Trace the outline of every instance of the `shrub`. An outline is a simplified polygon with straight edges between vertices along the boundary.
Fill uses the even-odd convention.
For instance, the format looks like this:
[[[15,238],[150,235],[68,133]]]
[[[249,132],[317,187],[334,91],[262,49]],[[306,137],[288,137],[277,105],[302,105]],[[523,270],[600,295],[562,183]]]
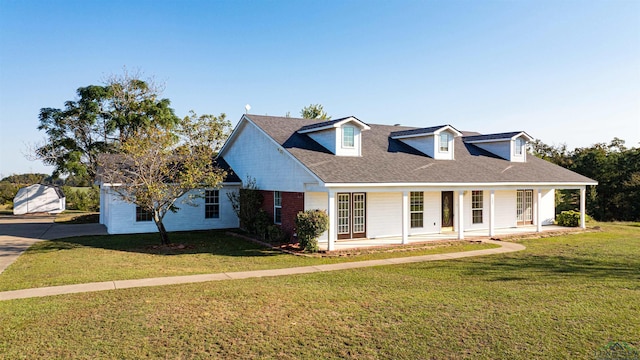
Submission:
[[[298,213],[295,222],[300,245],[307,251],[314,252],[318,252],[318,243],[317,238],[328,229],[329,221],[328,215],[325,211],[316,209]]]
[[[240,221],[240,226],[248,232],[258,234],[257,228],[256,227],[257,217],[263,201],[263,197],[256,184],[255,178],[247,177],[247,181],[245,183],[245,187],[236,192],[230,192],[226,194],[232,205],[233,209]]]
[[[275,225],[270,225],[267,230],[268,238],[269,241],[274,244],[287,242],[289,237],[287,233],[280,228],[279,226]]]
[[[266,240],[269,234],[269,227],[273,225],[270,217],[267,212],[262,209],[260,209],[255,213],[255,217],[253,221],[253,226],[254,230],[253,233],[257,235],[261,240]]]
[[[99,189],[96,185],[90,188],[74,188],[64,185],[62,189],[66,198],[66,209],[70,210],[91,211],[99,211]]]
[[[569,227],[576,227],[580,226],[580,212],[572,210],[568,211],[563,211],[556,217],[556,221],[557,225]],[[589,221],[591,220],[589,216],[585,214],[585,221]]]

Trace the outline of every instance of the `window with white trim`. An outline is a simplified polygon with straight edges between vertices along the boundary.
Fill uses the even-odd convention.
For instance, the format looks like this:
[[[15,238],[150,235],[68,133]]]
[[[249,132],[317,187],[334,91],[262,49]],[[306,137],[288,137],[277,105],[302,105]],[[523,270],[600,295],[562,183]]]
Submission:
[[[141,222],[152,221],[153,217],[151,212],[137,205],[136,210],[136,222]]]
[[[343,139],[342,143],[343,147],[348,148],[353,148],[355,145],[355,131],[354,127],[350,126],[344,126],[342,130],[343,132]]]
[[[424,226],[424,192],[410,192],[410,216],[411,228],[420,228]]]
[[[447,132],[441,132],[439,136],[439,151],[442,152],[448,152],[449,150],[449,144],[451,137],[449,133]]]
[[[219,203],[219,190],[205,190],[205,219],[216,218],[220,218],[219,208],[220,204]]]
[[[473,190],[472,193],[472,224],[479,224],[483,223],[483,191],[477,191]]]
[[[281,224],[282,204],[282,195],[280,191],[274,191],[274,223],[277,224]]]
[[[520,156],[522,156],[524,147],[524,140],[521,138],[517,138],[515,141],[515,155]]]

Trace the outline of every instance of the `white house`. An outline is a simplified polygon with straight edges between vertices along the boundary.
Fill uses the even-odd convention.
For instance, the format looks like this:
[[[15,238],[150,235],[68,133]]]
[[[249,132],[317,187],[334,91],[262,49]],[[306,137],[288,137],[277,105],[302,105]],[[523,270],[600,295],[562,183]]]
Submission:
[[[238,227],[238,222],[225,193],[238,190],[242,179],[253,178],[264,197],[263,208],[284,231],[293,234],[295,216],[300,210],[325,209],[330,217],[329,231],[322,236],[332,251],[337,239],[400,237],[405,244],[412,235],[455,233],[462,239],[466,230],[480,230],[493,237],[496,229],[534,226],[540,232],[543,226],[554,223],[555,211],[554,193],[556,189],[579,189],[581,193],[582,226],[584,227],[585,190],[587,185],[597,185],[593,180],[533,156],[527,156],[526,145],[533,138],[523,131],[494,134],[483,134],[461,131],[449,125],[420,128],[367,124],[354,117],[321,122],[315,120],[253,115],[246,114],[242,117],[220,152],[217,161],[225,165],[232,175],[217,192],[210,192],[197,209],[185,206],[176,214],[167,214],[166,225],[168,231]],[[111,184],[101,184],[101,223],[106,225],[110,233],[124,233],[156,231],[148,217],[133,205],[120,202],[110,191]],[[217,217],[209,219],[207,209],[217,208]]]
[[[163,223],[167,231],[179,231],[217,229],[235,228],[239,227],[239,222],[226,193],[237,191],[241,185],[240,179],[236,176],[222,159],[217,159],[218,165],[226,170],[228,174],[220,189],[207,189],[193,190],[199,192],[197,197],[190,199],[188,193],[174,204],[180,209],[176,213],[168,212],[165,217]],[[105,225],[109,234],[144,233],[159,231],[152,219],[151,214],[133,204],[125,202],[111,189],[119,184],[100,183],[100,223]],[[195,207],[186,202],[195,202]]]
[[[219,154],[241,179],[252,177],[265,196],[263,207],[284,230],[293,232],[295,214],[302,210],[325,209],[330,217],[329,231],[323,236],[330,250],[334,249],[335,240],[400,236],[405,244],[412,235],[455,232],[461,240],[465,230],[486,230],[487,235],[492,236],[496,229],[530,225],[541,231],[541,226],[553,223],[555,215],[554,193],[556,189],[580,189],[582,224],[584,228],[585,189],[587,185],[597,185],[593,180],[533,156],[527,156],[526,145],[533,138],[523,131],[486,135],[460,131],[449,125],[420,128],[367,124],[354,117],[321,122],[315,120],[253,115],[243,116]]]
[[[64,194],[60,188],[49,185],[35,184],[19,189],[13,201],[13,215],[21,215],[31,213],[47,213],[54,214],[59,213],[65,210],[66,203],[66,199]]]

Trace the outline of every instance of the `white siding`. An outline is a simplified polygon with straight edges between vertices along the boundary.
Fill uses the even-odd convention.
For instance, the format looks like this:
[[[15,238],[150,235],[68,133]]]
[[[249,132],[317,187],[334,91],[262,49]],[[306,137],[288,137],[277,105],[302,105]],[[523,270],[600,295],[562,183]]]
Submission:
[[[336,129],[332,127],[332,129],[307,133],[307,135],[331,152],[331,153],[336,154],[336,146],[337,142]]]
[[[320,192],[306,192],[304,200],[305,210],[309,210],[318,209],[327,211],[328,203],[328,193]],[[319,238],[320,241],[327,241],[327,234],[325,231]]]
[[[177,200],[176,205],[181,209],[176,213],[168,212],[164,219],[164,225],[168,231],[179,231],[236,228],[240,225],[238,219],[234,212],[227,196],[227,192],[237,191],[237,186],[229,186],[219,190],[220,212],[220,217],[216,219],[205,219],[204,210],[204,198],[198,198],[193,200],[198,206],[191,206],[181,201],[187,197]],[[105,190],[100,192],[104,199],[104,206],[102,218],[104,224],[107,228],[108,233],[114,234],[157,232],[157,228],[154,221],[136,222],[136,205],[121,201],[115,193]]]
[[[433,134],[428,136],[399,139],[399,140],[421,152],[429,156],[430,157],[435,158],[434,149],[435,151],[434,138]]]
[[[551,190],[542,190],[542,197],[540,205],[541,209],[542,225],[550,225],[554,224],[555,218],[555,192],[552,188]]]
[[[244,122],[234,141],[225,151],[223,157],[239,177],[244,181],[249,177],[255,178],[260,189],[267,189],[277,191],[304,192],[304,183],[317,183],[316,179],[300,164],[294,158],[254,125],[248,122]]]
[[[495,228],[504,228],[515,227],[517,226],[516,211],[516,190],[509,190],[505,191],[495,191]]]
[[[496,142],[476,143],[472,144],[474,145],[496,155],[502,158],[507,160],[511,160],[511,141],[502,141],[500,142]]]
[[[395,193],[367,193],[367,237],[372,238],[391,236],[397,236],[402,234],[402,193],[397,192]]]

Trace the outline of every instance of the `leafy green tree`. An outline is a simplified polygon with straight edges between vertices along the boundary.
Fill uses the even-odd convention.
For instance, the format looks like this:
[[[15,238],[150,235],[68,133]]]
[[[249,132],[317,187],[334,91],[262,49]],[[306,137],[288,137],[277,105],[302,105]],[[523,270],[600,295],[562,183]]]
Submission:
[[[302,118],[309,119],[329,120],[332,118],[323,110],[323,105],[319,104],[310,104],[309,106],[305,107],[301,110],[301,114]]]
[[[41,108],[39,117],[40,123],[38,129],[46,132],[47,138],[45,143],[38,146],[32,151],[33,157],[55,167],[53,175],[68,174],[83,178],[85,182],[93,182],[97,169],[97,158],[99,154],[117,152],[120,143],[126,140],[137,131],[152,126],[171,127],[180,120],[171,108],[169,99],[160,99],[158,87],[129,74],[125,71],[124,75],[111,77],[104,86],[92,85],[77,89],[78,100],[67,101],[63,109],[51,108]]]
[[[598,185],[587,189],[586,207],[588,213],[598,220],[622,220],[635,221],[640,220],[640,148],[626,148],[624,140],[615,137],[609,144],[603,143],[598,143],[588,147],[568,151],[565,144],[558,147],[549,146],[539,141],[534,142],[531,150],[533,154],[547,160],[598,181]],[[556,202],[558,211],[571,210],[577,209],[579,199],[579,195],[576,191],[560,190],[557,194]]]
[[[180,121],[174,127],[152,126],[135,130],[120,145],[120,153],[101,156],[100,161],[101,171],[100,175],[102,182],[121,185],[110,188],[124,201],[134,204],[151,214],[152,218],[158,229],[162,244],[169,244],[169,236],[162,221],[169,211],[176,212],[180,209],[176,203],[178,199],[186,195],[185,204],[194,205],[193,199],[204,195],[195,189],[219,187],[227,173],[213,162],[214,156],[221,147],[230,132],[230,124],[223,113],[219,116],[207,115],[198,116],[192,111],[191,114]]]

